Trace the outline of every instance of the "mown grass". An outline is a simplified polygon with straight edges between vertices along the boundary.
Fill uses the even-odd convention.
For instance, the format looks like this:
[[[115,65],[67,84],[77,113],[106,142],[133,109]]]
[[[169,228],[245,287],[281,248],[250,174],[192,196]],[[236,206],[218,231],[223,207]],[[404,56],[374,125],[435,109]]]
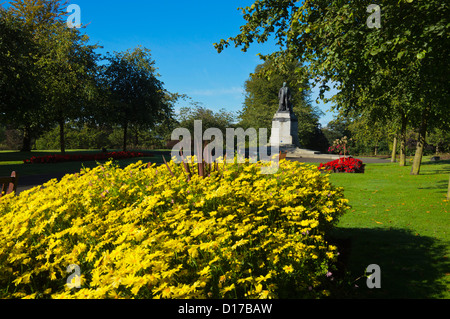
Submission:
[[[49,150],[47,151],[35,151],[29,152],[7,151],[0,151],[0,176],[9,176],[12,171],[16,171],[22,176],[47,175],[55,173],[72,173],[79,172],[82,167],[92,168],[98,165],[97,161],[72,162],[49,164],[24,164],[23,160],[31,158],[33,156],[43,156],[53,154],[60,154],[60,152],[55,150]],[[123,167],[136,162],[140,160],[154,163],[158,163],[162,162],[162,157],[158,154],[152,157],[145,157],[117,160],[118,164]],[[68,150],[65,154],[95,154],[102,151],[97,150]],[[120,151],[118,150],[108,150],[111,151]],[[150,153],[153,151],[145,151]]]
[[[400,167],[396,164],[367,164],[365,174],[331,174],[331,181],[336,185],[344,187],[346,196],[352,206],[351,211],[342,218],[333,234],[335,238],[343,239],[351,245],[347,264],[349,273],[346,279],[354,289],[341,292],[341,297],[352,298],[450,298],[450,271],[448,259],[450,248],[449,220],[450,203],[446,198],[450,169],[450,161],[430,162],[425,159],[419,176],[410,176],[410,166]],[[381,289],[368,289],[365,277],[359,278],[365,274],[365,268],[371,264],[378,264],[381,269]]]

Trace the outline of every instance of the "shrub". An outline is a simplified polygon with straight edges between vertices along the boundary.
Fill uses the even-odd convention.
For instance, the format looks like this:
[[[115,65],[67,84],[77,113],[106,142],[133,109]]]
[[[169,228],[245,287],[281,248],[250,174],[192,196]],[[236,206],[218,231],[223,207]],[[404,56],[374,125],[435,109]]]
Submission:
[[[326,233],[349,207],[341,189],[331,186],[328,175],[321,174],[314,166],[281,160],[279,172],[272,175],[259,174],[261,164],[219,164],[220,168],[201,178],[192,165],[188,182],[183,166],[170,161],[167,166],[148,166],[139,162],[121,170],[110,162],[92,169],[84,169],[78,174],[65,176],[60,182],[53,180],[39,187],[23,192],[17,198],[9,194],[0,200],[0,298],[277,298],[291,297],[312,298],[327,296],[328,278],[338,254],[337,247],[328,244],[325,238]],[[70,289],[66,283],[69,274],[65,271],[71,263],[80,266],[81,289]]]
[[[334,160],[325,164],[321,163],[318,168],[320,170],[326,170],[341,173],[341,172],[348,173],[364,173],[365,169],[365,165],[361,160],[352,158],[353,157],[348,157],[344,158],[340,158],[336,160]]]

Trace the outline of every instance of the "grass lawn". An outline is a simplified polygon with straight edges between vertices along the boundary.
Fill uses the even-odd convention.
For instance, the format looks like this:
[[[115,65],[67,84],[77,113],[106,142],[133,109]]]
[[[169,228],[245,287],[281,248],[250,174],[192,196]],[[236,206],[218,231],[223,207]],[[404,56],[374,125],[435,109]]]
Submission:
[[[0,176],[10,176],[11,172],[14,171],[18,172],[19,176],[45,175],[55,173],[64,173],[62,172],[73,173],[78,172],[83,166],[86,167],[92,168],[98,165],[96,161],[72,162],[49,164],[24,164],[23,160],[31,158],[33,156],[42,156],[56,154],[60,154],[60,152],[56,150],[50,150],[48,151],[34,151],[30,152],[8,151],[0,151]],[[125,159],[117,161],[122,168],[132,163],[139,161],[157,163],[163,162],[160,155],[155,154],[155,157],[145,157]],[[102,151],[98,150],[68,150],[65,154],[96,154]],[[111,151],[120,151],[118,150],[108,150]],[[153,151],[147,151],[151,153]]]
[[[331,180],[333,184],[344,187],[346,196],[349,200],[352,208],[340,221],[332,236],[350,243],[348,266],[351,275],[346,280],[359,287],[342,293],[342,297],[387,298],[450,298],[450,270],[448,258],[450,251],[450,236],[449,232],[450,202],[446,200],[446,196],[450,172],[450,161],[430,162],[424,158],[420,176],[409,176],[411,166],[401,167],[396,164],[367,164],[365,174],[331,174]],[[381,269],[381,289],[367,289],[365,276],[353,283],[359,277],[364,275],[366,267],[371,264],[378,264]]]

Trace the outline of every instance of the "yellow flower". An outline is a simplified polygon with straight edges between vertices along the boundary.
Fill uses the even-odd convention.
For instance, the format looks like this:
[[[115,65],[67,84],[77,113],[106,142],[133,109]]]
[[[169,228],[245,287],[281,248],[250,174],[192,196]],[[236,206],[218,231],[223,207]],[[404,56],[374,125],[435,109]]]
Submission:
[[[210,270],[210,266],[208,265],[199,272],[197,273],[201,276],[204,276],[209,275]]]
[[[183,166],[169,162],[174,179],[165,166],[133,164],[123,170],[108,163],[78,175],[52,181],[44,188],[23,192],[20,196],[3,198],[0,202],[0,253],[9,265],[0,268],[0,278],[6,278],[6,285],[15,285],[15,292],[4,296],[26,298],[41,296],[28,292],[28,284],[36,274],[49,273],[50,280],[61,280],[69,275],[57,269],[65,269],[68,263],[83,263],[82,279],[89,278],[85,289],[67,291],[63,288],[52,291],[43,286],[41,290],[55,298],[191,298],[213,297],[212,291],[219,291],[222,297],[235,289],[233,297],[270,298],[277,296],[277,270],[289,274],[294,272],[294,263],[311,263],[311,281],[320,283],[320,270],[324,262],[335,258],[337,248],[326,243],[324,230],[347,210],[347,202],[343,197],[343,190],[333,189],[326,176],[322,176],[316,167],[282,160],[277,175],[258,174],[261,164],[220,164],[220,174],[201,179],[196,173],[188,183]],[[255,275],[246,264],[250,257]],[[175,195],[177,199],[173,205],[166,205]],[[197,166],[192,164],[191,171],[196,172]],[[197,269],[197,274],[192,275],[192,268]],[[108,196],[98,196],[107,191]]]
[[[264,290],[260,293],[259,298],[262,299],[267,299],[269,295],[269,291],[268,290]]]
[[[294,267],[293,269],[292,265],[288,265],[290,266],[284,266],[283,269],[285,272],[286,273],[288,274],[293,272],[294,271]]]
[[[170,298],[171,294],[171,287],[169,287],[165,288],[162,292],[162,297],[165,298]]]
[[[232,285],[228,286],[221,290],[221,292],[223,295],[230,291],[235,289],[235,284],[233,283]]]

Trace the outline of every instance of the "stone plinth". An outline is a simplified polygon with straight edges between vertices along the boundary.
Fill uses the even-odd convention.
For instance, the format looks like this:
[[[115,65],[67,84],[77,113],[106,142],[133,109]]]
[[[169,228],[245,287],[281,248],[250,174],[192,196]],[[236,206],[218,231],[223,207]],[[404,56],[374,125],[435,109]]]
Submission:
[[[298,120],[293,112],[286,111],[284,112],[277,112],[274,117],[272,121],[272,134],[270,140],[270,145],[277,145],[281,147],[285,145],[299,146],[298,135]],[[274,129],[279,128],[278,136]]]
[[[289,111],[278,111],[275,115],[272,121],[272,134],[270,138],[270,145],[275,146],[279,146],[279,150],[283,153],[287,153],[286,157],[295,158],[299,158],[303,157],[308,158],[319,158],[325,160],[332,160],[340,157],[337,155],[330,155],[322,154],[317,151],[300,148],[300,145],[298,137],[298,119],[294,113]],[[279,129],[278,134],[274,131],[275,127]]]

